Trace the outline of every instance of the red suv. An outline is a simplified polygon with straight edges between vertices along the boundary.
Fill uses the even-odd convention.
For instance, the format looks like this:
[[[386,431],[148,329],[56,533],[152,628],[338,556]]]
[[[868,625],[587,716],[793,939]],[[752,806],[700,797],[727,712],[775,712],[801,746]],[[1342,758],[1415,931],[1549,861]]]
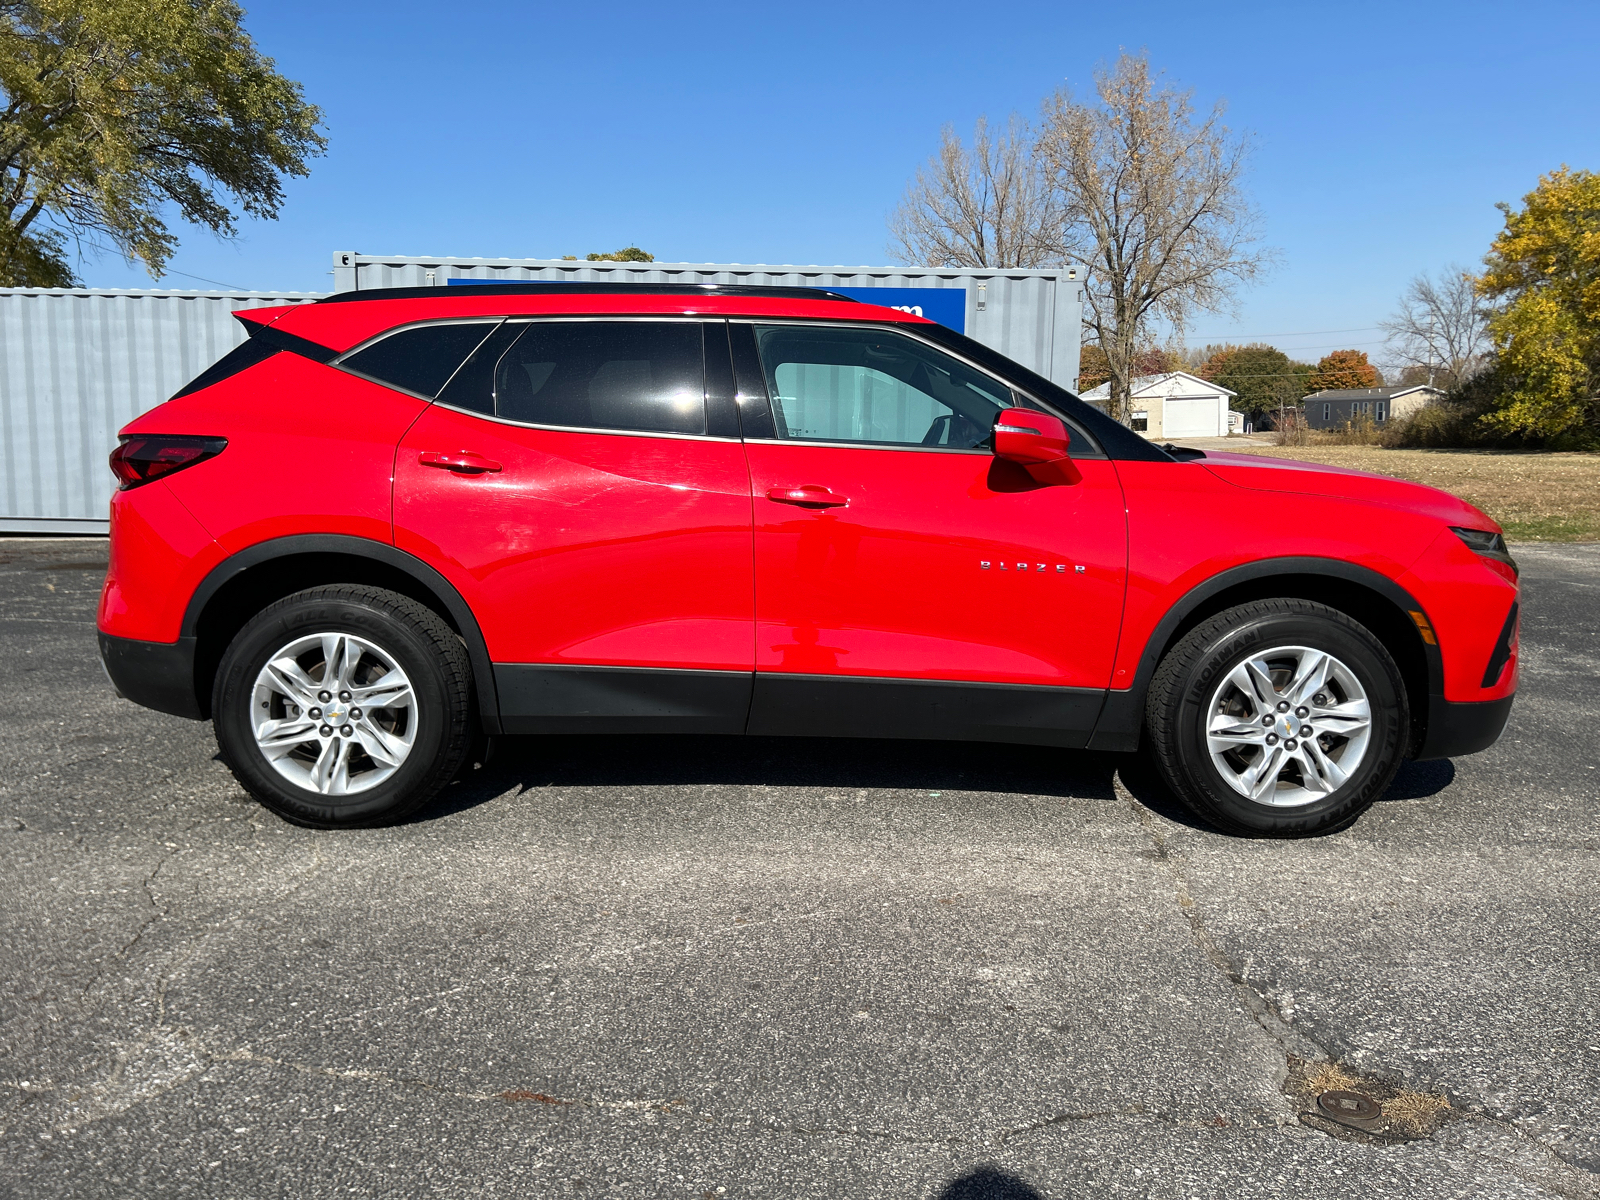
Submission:
[[[1169,785],[1206,820],[1235,833],[1294,836],[1348,824],[1387,787],[1402,759],[1464,755],[1493,743],[1507,720],[1517,680],[1518,573],[1495,522],[1471,505],[1432,489],[1361,473],[1263,458],[1160,448],[987,347],[916,316],[813,289],[529,284],[373,291],[238,314],[253,336],[170,400],[129,423],[110,462],[122,485],[112,504],[111,563],[97,618],[103,662],[121,694],[163,712],[213,721],[222,754],[246,790],[289,820],[329,828],[390,821],[422,804],[458,773],[479,739],[501,734],[694,733],[962,739],[1119,751],[1147,747]]]

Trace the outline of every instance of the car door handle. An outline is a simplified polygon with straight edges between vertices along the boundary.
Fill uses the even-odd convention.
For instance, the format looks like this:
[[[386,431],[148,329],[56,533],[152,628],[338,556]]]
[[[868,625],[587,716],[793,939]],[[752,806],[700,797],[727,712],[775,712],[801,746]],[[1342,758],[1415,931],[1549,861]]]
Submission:
[[[835,494],[825,487],[817,485],[802,485],[797,487],[771,487],[766,493],[766,499],[775,502],[819,509],[848,506],[848,498]]]
[[[500,463],[471,452],[425,452],[419,454],[418,461],[421,465],[435,467],[457,473],[474,475],[492,472],[499,472],[503,469]]]

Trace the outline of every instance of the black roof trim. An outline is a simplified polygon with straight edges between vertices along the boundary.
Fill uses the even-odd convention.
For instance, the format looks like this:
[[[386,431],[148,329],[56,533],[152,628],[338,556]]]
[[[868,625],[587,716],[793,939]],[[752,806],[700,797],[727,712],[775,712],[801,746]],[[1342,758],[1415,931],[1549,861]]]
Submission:
[[[597,294],[603,295],[742,296],[789,299],[808,299],[856,302],[855,298],[821,288],[786,286],[567,282],[518,281],[424,287],[379,288],[333,294],[316,302],[322,304],[376,300],[545,294],[554,295]]]
[[[341,352],[308,339],[255,322],[247,320],[235,313],[236,318],[248,328],[250,336],[277,350],[282,350],[297,354],[317,362],[326,364],[339,356]]]
[[[233,348],[177,392],[170,399],[176,399],[210,387],[263,361],[278,353],[280,348],[263,341],[251,339]]]

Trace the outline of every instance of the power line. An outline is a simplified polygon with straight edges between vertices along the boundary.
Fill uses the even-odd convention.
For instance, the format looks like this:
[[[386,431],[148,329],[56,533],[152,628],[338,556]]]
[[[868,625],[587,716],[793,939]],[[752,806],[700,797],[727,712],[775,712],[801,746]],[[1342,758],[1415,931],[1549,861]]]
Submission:
[[[1309,373],[1315,373],[1316,367],[1308,367],[1308,371],[1304,372],[1240,375],[1227,374],[1219,375],[1219,379],[1235,380],[1260,379],[1303,378]],[[1218,380],[1209,380],[1206,382],[1218,382]]]
[[[162,275],[177,275],[203,282],[209,283],[236,291],[246,291],[250,289],[237,285],[194,275],[179,270],[167,269]]]
[[[1209,340],[1224,340],[1228,338],[1261,337],[1288,337],[1335,334],[1353,332],[1363,332],[1384,327],[1382,326],[1371,326],[1346,329],[1307,331],[1296,331],[1269,333],[1232,333],[1225,335],[1193,335],[1196,339]]]
[[[1296,351],[1313,351],[1327,348],[1336,349],[1354,348],[1362,346],[1385,345],[1389,343],[1387,339],[1331,343],[1322,343],[1303,346],[1290,346],[1287,350]]]
[[[1388,345],[1386,338],[1382,340],[1315,344],[1309,346],[1289,347],[1285,350],[1278,347],[1267,347],[1267,349],[1279,350],[1287,355],[1291,352],[1313,352],[1323,350],[1352,349],[1363,346]]]

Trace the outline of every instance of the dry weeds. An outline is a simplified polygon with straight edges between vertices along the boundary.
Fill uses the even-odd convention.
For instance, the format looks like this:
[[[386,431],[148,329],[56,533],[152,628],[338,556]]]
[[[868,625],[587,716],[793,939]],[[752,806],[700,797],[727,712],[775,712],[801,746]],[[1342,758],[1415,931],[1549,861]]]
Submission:
[[[1345,1140],[1408,1141],[1430,1137],[1453,1113],[1447,1096],[1419,1091],[1373,1076],[1361,1075],[1335,1062],[1309,1062],[1291,1056],[1284,1090],[1301,1102],[1303,1123]],[[1329,1092],[1353,1092],[1370,1098],[1380,1106],[1380,1114],[1368,1122],[1342,1123],[1331,1120],[1317,1106],[1317,1096]]]
[[[1308,1064],[1311,1068],[1306,1075],[1305,1085],[1313,1094],[1328,1091],[1340,1090],[1362,1092],[1365,1085],[1364,1080],[1347,1072],[1335,1062]]]
[[[1239,445],[1239,451],[1359,469],[1424,484],[1450,492],[1479,507],[1503,525],[1510,540],[1529,542],[1573,542],[1600,541],[1600,454],[1571,452],[1518,452],[1478,450],[1391,449],[1362,445],[1264,446]]]
[[[1425,1093],[1402,1088],[1382,1105],[1383,1113],[1390,1123],[1412,1136],[1424,1136],[1436,1128],[1451,1106],[1447,1098],[1442,1094]]]

